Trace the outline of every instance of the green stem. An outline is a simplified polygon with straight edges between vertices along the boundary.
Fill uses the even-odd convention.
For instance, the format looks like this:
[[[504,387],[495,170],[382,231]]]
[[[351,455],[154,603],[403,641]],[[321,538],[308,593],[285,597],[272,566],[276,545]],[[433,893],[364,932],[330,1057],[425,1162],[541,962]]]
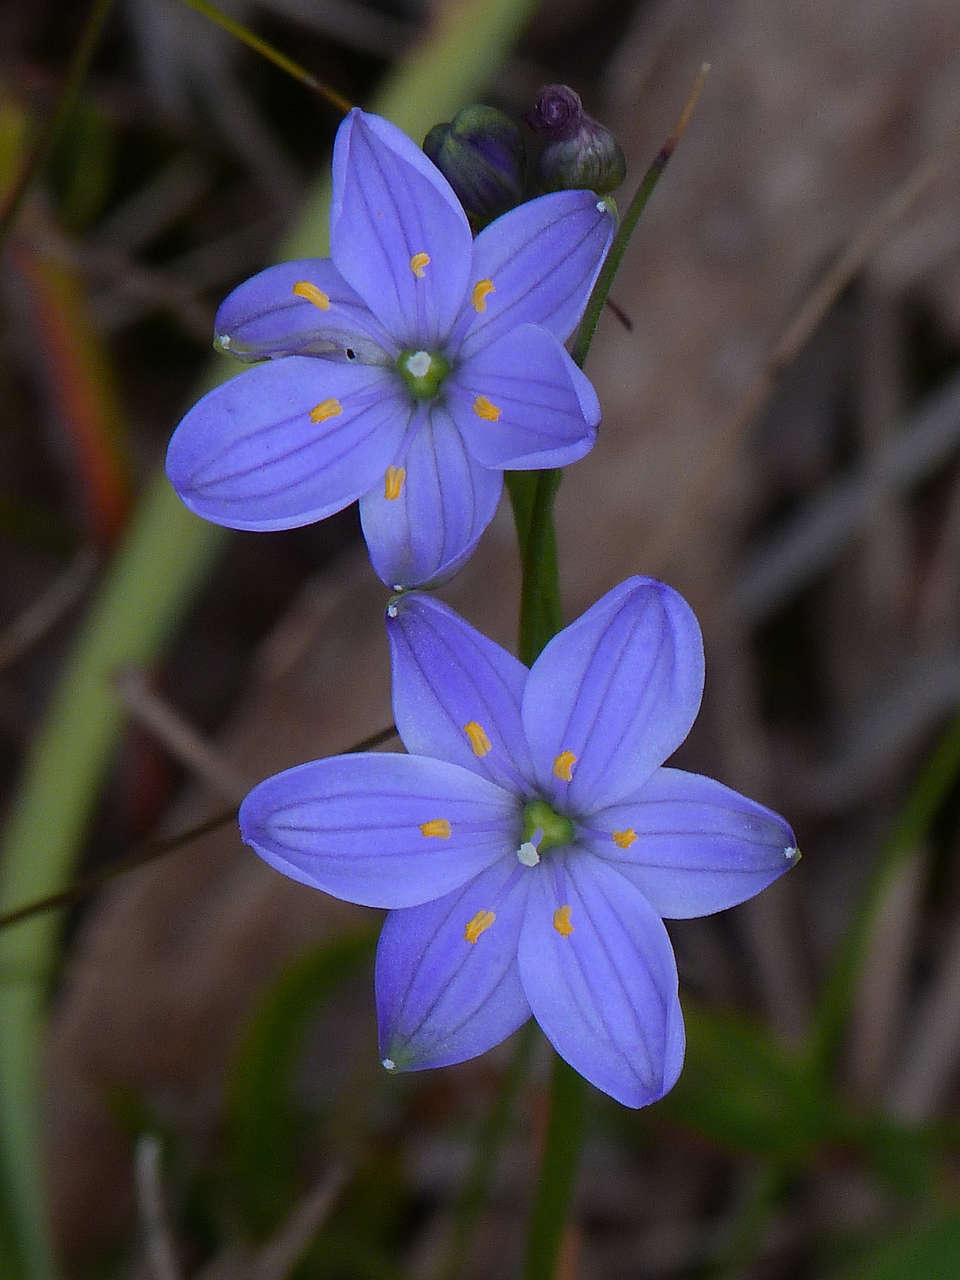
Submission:
[[[561,1058],[555,1056],[553,1064],[549,1115],[539,1181],[529,1224],[524,1280],[554,1280],[579,1166],[586,1105],[586,1082]]]
[[[102,34],[113,0],[94,0],[69,66],[67,76],[54,114],[9,192],[0,211],[0,246],[4,243],[13,226],[32,183],[45,166],[74,108]]]
[[[811,1067],[822,1074],[828,1072],[837,1053],[848,1018],[864,956],[892,880],[903,863],[917,848],[927,833],[940,807],[960,776],[960,720],[959,716],[947,729],[902,808],[843,940],[823,993],[811,1040]]]
[[[437,1274],[437,1280],[457,1280],[462,1275],[471,1239],[481,1212],[488,1199],[498,1157],[509,1130],[518,1093],[525,1078],[534,1041],[534,1024],[530,1020],[519,1033],[508,1068],[495,1100],[485,1117],[474,1144],[471,1165],[454,1209],[454,1221],[450,1244],[443,1264]]]
[[[575,1183],[583,1134],[586,1082],[559,1057],[554,1063],[546,1138],[529,1229],[525,1280],[553,1280]],[[519,658],[529,666],[562,626],[556,537],[552,510],[562,474],[556,470],[536,473],[512,473],[508,478],[522,564]],[[596,332],[599,317],[634,230],[692,114],[708,69],[703,67],[673,133],[646,172],[616,234],[587,305],[572,351],[574,361],[583,368]]]

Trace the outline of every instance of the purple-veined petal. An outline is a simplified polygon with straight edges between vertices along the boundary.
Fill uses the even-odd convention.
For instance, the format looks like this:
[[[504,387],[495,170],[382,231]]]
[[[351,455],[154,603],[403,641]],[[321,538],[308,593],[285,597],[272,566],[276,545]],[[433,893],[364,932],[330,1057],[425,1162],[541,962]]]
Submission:
[[[634,794],[590,817],[585,843],[597,855],[610,862],[640,890],[660,916],[677,919],[702,916],[731,907],[755,895],[794,865],[799,856],[792,830],[778,814],[709,778],[670,768],[660,768]]]
[[[448,183],[423,153],[403,132],[382,118],[353,109],[339,128],[334,149],[331,218],[331,255],[336,267],[401,346],[439,349],[464,303],[471,265],[472,239],[466,216]]]
[[[466,562],[496,511],[503,484],[502,473],[482,467],[467,453],[459,432],[442,409],[435,405],[421,427],[413,433],[403,464],[405,475],[398,497],[387,498],[384,483],[378,484],[361,499],[360,512],[372,565],[382,580],[395,589],[436,583],[451,577]]]
[[[583,457],[593,446],[601,413],[595,389],[554,336],[534,325],[519,326],[460,365],[444,385],[446,404],[475,460],[488,467],[502,469],[538,469],[564,466]]]
[[[325,518],[358,498],[381,476],[400,443],[413,412],[413,403],[390,373],[378,368],[335,363],[310,357],[292,356],[260,364],[208,393],[184,417],[169,443],[166,472],[182,501],[200,517],[236,529],[271,530],[301,526]]]
[[[348,349],[363,363],[392,365],[400,352],[354,290],[345,282],[329,259],[304,259],[270,266],[235,288],[221,304],[215,320],[215,346],[243,360],[252,361],[294,354],[330,356],[349,360]]]
[[[677,592],[655,579],[634,577],[617,586],[550,642],[534,664],[524,692],[522,715],[540,786],[564,812],[588,814],[633,793],[685,739],[698,712],[703,686],[703,650],[699,626],[691,609]]]
[[[445,897],[418,907],[390,912],[381,934],[376,963],[376,988],[381,1058],[388,1069],[404,1070],[444,1066],[473,1058],[502,1041],[528,1019],[530,1011],[517,971],[517,944],[531,879],[515,861],[504,859]]]
[[[471,290],[481,283],[476,305],[470,299],[463,313],[468,322],[460,350],[461,357],[468,357],[522,323],[534,323],[547,329],[564,342],[578,323],[613,236],[616,222],[610,209],[589,191],[568,191],[549,194],[523,204],[503,215],[480,233],[474,244]]]
[[[663,923],[638,890],[609,865],[582,851],[565,854],[553,851],[536,870],[521,931],[519,954],[520,976],[534,1016],[560,1056],[591,1083],[625,1105],[637,1108],[656,1101],[672,1088],[681,1070],[684,1051],[684,1029],[677,993],[677,973],[672,948]]]
[[[426,594],[412,593],[398,597],[388,608],[387,630],[391,651],[394,718],[407,750],[454,762],[525,796],[528,792],[532,766],[520,719],[521,696],[528,673],[527,668],[508,652],[475,629],[450,608]]]
[[[512,857],[520,821],[516,799],[477,774],[439,760],[385,753],[358,753],[305,763],[264,780],[247,795],[240,809],[241,837],[268,863],[283,874],[341,899],[367,906],[407,907],[442,897],[506,855]]]

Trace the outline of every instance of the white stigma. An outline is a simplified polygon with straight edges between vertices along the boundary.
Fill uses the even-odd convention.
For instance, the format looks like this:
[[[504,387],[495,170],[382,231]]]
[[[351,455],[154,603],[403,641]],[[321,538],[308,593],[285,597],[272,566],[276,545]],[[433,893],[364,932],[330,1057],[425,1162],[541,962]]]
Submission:
[[[381,1065],[388,1071],[394,1071],[396,1068],[396,1064],[391,1058],[384,1058]]]
[[[431,367],[431,355],[427,352],[422,350],[416,352],[409,356],[406,362],[406,368],[410,375],[417,378],[426,376]]]
[[[518,861],[524,866],[531,867],[538,865],[540,858],[539,853],[535,845],[531,841],[523,842],[517,852]]]

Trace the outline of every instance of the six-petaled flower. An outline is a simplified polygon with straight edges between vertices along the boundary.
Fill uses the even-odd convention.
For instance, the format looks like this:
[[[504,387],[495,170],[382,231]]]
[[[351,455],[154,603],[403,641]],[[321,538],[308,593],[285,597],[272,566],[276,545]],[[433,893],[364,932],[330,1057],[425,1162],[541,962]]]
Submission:
[[[243,838],[271,865],[295,879],[356,903],[392,908],[381,934],[375,971],[382,1060],[389,1069],[412,1069],[458,1063],[499,1043],[533,1014],[559,1054],[595,1085],[628,1106],[643,1106],[669,1091],[681,1070],[685,1042],[675,962],[663,919],[705,915],[756,895],[799,857],[791,830],[779,815],[708,778],[662,765],[687,735],[699,708],[703,682],[703,647],[695,616],[677,592],[650,578],[633,578],[616,587],[550,642],[530,670],[442,604],[418,592],[396,598],[388,608],[395,719],[408,754],[368,753],[317,760],[267,779],[246,798],[240,815]]]
[[[608,206],[588,190],[547,195],[510,211],[472,239],[466,216],[447,181],[410,139],[384,119],[353,109],[339,128],[334,150],[330,259],[306,259],[270,267],[234,290],[217,312],[215,345],[241,358],[265,362],[207,394],[182,420],[169,446],[167,473],[185,505],[213,522],[240,529],[271,530],[311,524],[359,499],[363,528],[375,570],[390,586],[422,585],[448,576],[464,563],[497,509],[504,470],[561,467],[582,457],[594,442],[601,411],[594,390],[562,346],[580,317],[612,236],[614,219]]]

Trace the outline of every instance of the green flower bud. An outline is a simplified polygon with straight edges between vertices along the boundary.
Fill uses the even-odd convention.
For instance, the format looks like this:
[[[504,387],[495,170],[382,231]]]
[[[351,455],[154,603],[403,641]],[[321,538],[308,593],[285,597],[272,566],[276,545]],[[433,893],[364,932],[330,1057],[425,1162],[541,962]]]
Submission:
[[[449,181],[474,226],[481,227],[522,202],[524,195],[525,152],[521,132],[516,123],[500,110],[477,104],[462,108],[451,122],[434,126],[424,139],[423,150]]]

